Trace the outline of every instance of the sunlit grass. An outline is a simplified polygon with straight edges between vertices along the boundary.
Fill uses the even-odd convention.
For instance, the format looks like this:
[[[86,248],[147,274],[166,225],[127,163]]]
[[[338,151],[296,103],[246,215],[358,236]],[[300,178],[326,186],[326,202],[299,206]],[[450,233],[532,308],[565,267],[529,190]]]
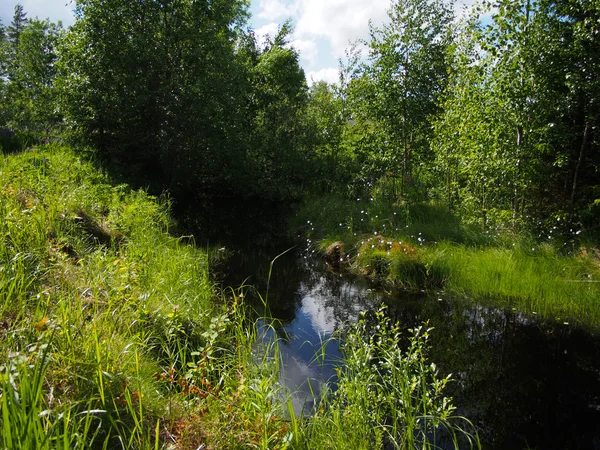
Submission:
[[[390,286],[413,290],[444,291],[454,295],[467,296],[474,301],[492,302],[501,306],[515,308],[535,315],[594,326],[600,325],[600,259],[597,252],[589,249],[577,250],[569,240],[567,253],[555,235],[544,240],[534,239],[524,232],[518,232],[511,228],[484,230],[462,224],[458,218],[442,206],[428,204],[407,206],[380,199],[346,199],[333,197],[306,200],[291,227],[299,237],[304,238],[309,252],[325,253],[334,241],[344,243],[343,267],[372,277]]]
[[[244,303],[246,287],[217,292],[210,281],[207,252],[194,246],[192,239],[170,236],[172,225],[166,202],[122,185],[112,185],[109,178],[68,149],[53,147],[2,158],[0,168],[0,448],[72,449],[103,448],[115,449],[340,448],[354,441],[361,448],[373,448],[384,443],[407,448],[429,446],[431,432],[442,428],[453,434],[457,429],[450,422],[452,409],[447,399],[420,406],[427,392],[440,393],[445,383],[429,364],[420,372],[409,367],[410,354],[402,355],[394,337],[373,343],[361,329],[349,330],[347,348],[348,365],[339,374],[339,395],[329,391],[321,400],[321,409],[309,417],[295,414],[291,393],[281,384],[279,343],[268,319],[258,321]],[[410,383],[418,379],[418,395],[399,398],[395,383]],[[377,383],[378,389],[353,393],[356,379]],[[415,338],[417,362],[425,364],[424,347],[426,338]],[[363,410],[364,401],[371,403],[388,397],[385,408]],[[371,352],[379,352],[387,368],[377,366]],[[351,421],[346,418],[347,407],[354,411]],[[387,327],[384,316],[377,317]]]
[[[501,248],[484,248],[476,250],[444,243],[429,250],[426,257],[427,264],[445,274],[446,281],[443,287],[449,292],[497,302],[506,307],[513,307],[537,315],[587,324],[600,324],[600,269],[597,263],[589,258],[580,256],[570,257],[558,254],[552,247],[545,245],[527,250],[521,247],[513,249]]]
[[[2,367],[2,407],[0,448],[57,448],[59,442],[66,448],[114,447],[123,448],[161,448],[173,426],[186,412],[189,387],[195,384],[188,364],[199,358],[212,356],[226,341],[227,309],[214,303],[215,293],[209,279],[206,253],[169,235],[170,218],[167,205],[139,191],[132,191],[125,185],[113,186],[105,175],[66,149],[50,148],[2,158],[0,168],[0,305],[2,316],[0,327],[0,360],[9,362]],[[211,364],[210,381],[217,385],[222,367]],[[165,382],[163,373],[173,373],[174,383]],[[187,376],[187,391],[176,383]],[[43,359],[37,356],[40,348],[44,348]]]

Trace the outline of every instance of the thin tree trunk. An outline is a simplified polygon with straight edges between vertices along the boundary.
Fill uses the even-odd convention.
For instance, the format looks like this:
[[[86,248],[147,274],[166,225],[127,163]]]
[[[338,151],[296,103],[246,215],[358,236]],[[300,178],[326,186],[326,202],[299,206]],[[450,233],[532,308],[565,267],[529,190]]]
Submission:
[[[407,168],[408,150],[407,143],[407,139],[405,130],[403,130],[403,158],[402,179],[401,192],[401,196],[404,196],[406,184]],[[403,127],[405,126],[403,123]]]
[[[578,177],[584,156],[585,149],[589,135],[590,125],[586,124],[577,162],[573,178],[572,190],[571,191],[570,206],[573,206],[575,200],[575,196],[577,187]]]
[[[513,226],[519,211],[519,198],[518,181],[520,169],[522,153],[521,148],[523,144],[523,129],[520,125],[517,128],[517,167],[516,176],[513,181],[514,185],[513,213]]]

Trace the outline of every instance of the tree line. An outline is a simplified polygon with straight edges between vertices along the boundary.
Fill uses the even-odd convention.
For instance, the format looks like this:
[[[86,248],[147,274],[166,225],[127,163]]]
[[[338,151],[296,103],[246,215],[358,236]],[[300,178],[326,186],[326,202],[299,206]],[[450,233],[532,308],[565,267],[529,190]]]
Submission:
[[[600,220],[600,155],[597,136],[600,90],[600,7],[591,0],[504,0],[480,2],[468,17],[457,20],[450,5],[440,0],[391,0],[388,22],[381,26],[371,25],[369,38],[351,45],[337,85],[316,82],[309,90],[297,51],[289,43],[293,27],[286,21],[275,35],[260,42],[248,26],[248,3],[244,0],[165,0],[133,2],[124,0],[76,0],[76,23],[67,30],[49,20],[29,19],[18,4],[11,24],[0,29],[0,80],[2,145],[7,149],[17,139],[28,143],[62,139],[92,151],[98,159],[157,192],[168,190],[181,199],[202,196],[256,196],[277,200],[298,199],[307,191],[348,195],[376,195],[400,202],[439,201],[482,226],[534,224],[572,227],[575,222],[593,228]]]

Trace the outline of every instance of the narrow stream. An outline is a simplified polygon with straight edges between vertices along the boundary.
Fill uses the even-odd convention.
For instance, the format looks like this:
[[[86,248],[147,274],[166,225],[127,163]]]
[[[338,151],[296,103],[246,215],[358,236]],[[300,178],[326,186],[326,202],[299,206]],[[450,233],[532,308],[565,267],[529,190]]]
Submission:
[[[284,365],[281,376],[289,388],[296,393],[295,408],[310,410],[314,395],[318,395],[323,384],[331,380],[340,357],[337,343],[327,343],[325,364],[315,363],[315,354],[336,329],[355,319],[361,311],[387,303],[390,315],[406,330],[427,321],[432,328],[430,360],[436,363],[443,375],[451,373],[454,380],[449,391],[460,414],[467,416],[478,428],[484,449],[600,449],[600,337],[568,324],[538,320],[511,310],[498,309],[472,299],[455,299],[442,295],[428,296],[403,293],[387,294],[380,292],[365,279],[331,272],[324,263],[304,249],[297,248],[275,259],[269,285],[268,303],[271,315],[282,323],[278,333],[283,339],[281,349]],[[243,233],[241,237],[242,244],[235,249],[224,271],[227,275],[223,282],[234,287],[243,283],[253,285],[262,293],[266,292],[270,262],[292,245],[281,240],[255,239]]]

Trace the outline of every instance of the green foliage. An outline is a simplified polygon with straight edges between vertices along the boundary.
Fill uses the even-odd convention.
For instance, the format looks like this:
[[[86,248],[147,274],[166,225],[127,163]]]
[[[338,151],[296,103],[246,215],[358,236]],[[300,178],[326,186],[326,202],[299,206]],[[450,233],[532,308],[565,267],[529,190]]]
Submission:
[[[14,8],[14,12],[13,19],[10,26],[8,27],[7,32],[8,39],[11,44],[13,48],[13,52],[18,53],[18,47],[20,42],[21,34],[24,28],[28,24],[27,14],[21,4],[17,3]]]
[[[55,64],[57,59],[56,47],[62,35],[62,24],[51,23],[48,19],[42,21],[30,19],[20,32],[14,60],[9,66],[9,83],[7,93],[10,111],[8,124],[11,128],[35,133],[39,139],[47,139],[51,129],[59,123],[59,117],[56,111],[56,100],[53,85],[56,72]]]
[[[254,191],[260,196],[277,199],[294,199],[299,197],[307,180],[312,179],[313,158],[312,137],[307,122],[306,113],[308,96],[304,72],[300,66],[298,53],[287,44],[292,31],[290,23],[286,21],[275,36],[268,39],[263,49],[259,50],[253,34],[246,37],[244,61],[250,82],[249,99],[248,107],[251,120],[247,123],[250,143],[247,153],[248,174],[253,180],[253,186],[247,186],[243,189]]]
[[[231,181],[232,175],[226,168],[237,159],[240,148],[235,130],[242,118],[240,89],[244,88],[244,74],[234,56],[234,43],[245,15],[246,3],[242,1],[195,2],[189,1],[135,3],[117,0],[105,1],[85,0],[77,3],[77,19],[61,48],[61,77],[58,82],[61,92],[61,108],[76,137],[96,147],[104,159],[114,163],[138,182],[149,183],[160,190],[167,188],[175,192],[184,192],[215,183]],[[220,174],[225,167],[225,175]]]
[[[451,80],[442,103],[443,112],[436,124],[435,146],[439,178],[444,180],[438,195],[465,215],[485,225],[490,217],[498,217],[496,223],[528,221],[530,217],[545,218],[556,212],[568,213],[572,222],[577,222],[576,211],[585,209],[595,199],[594,194],[599,181],[597,174],[598,161],[593,154],[598,144],[592,131],[597,120],[597,76],[597,43],[591,38],[589,24],[598,13],[592,5],[582,2],[550,1],[539,2],[502,1],[495,4],[495,12],[485,9],[463,26],[458,44],[454,49]],[[492,14],[491,24],[484,25],[477,21],[484,14]]]
[[[345,449],[394,448],[398,449],[437,448],[441,445],[448,445],[452,448],[480,447],[477,436],[469,422],[454,415],[455,408],[443,392],[451,377],[441,377],[435,365],[427,361],[428,341],[431,329],[420,327],[412,330],[407,347],[402,343],[398,325],[392,323],[385,313],[385,307],[371,314],[362,314],[358,321],[345,332],[343,345],[344,365],[338,369],[337,389],[325,395],[319,410],[311,420],[306,435],[310,437],[304,448],[318,449],[334,448]]]
[[[314,127],[314,149],[316,164],[315,168],[316,172],[315,176],[317,183],[316,188],[321,192],[339,192],[346,193],[358,169],[355,164],[355,156],[353,150],[344,137],[346,130],[347,115],[341,90],[334,85],[330,85],[321,81],[312,85],[309,92],[308,115],[309,126]]]
[[[109,2],[91,0],[77,2],[78,19],[63,42],[59,64],[61,75],[57,82],[61,95],[61,108],[72,131],[71,138],[95,148],[101,158],[138,185],[150,185],[154,192],[170,191],[185,208],[186,199],[201,196],[255,195],[278,200],[298,197],[311,170],[312,153],[310,132],[305,116],[307,89],[304,74],[299,65],[297,52],[288,46],[287,39],[292,30],[289,23],[284,24],[278,34],[260,49],[252,32],[243,32],[247,6],[246,1],[195,2],[186,0],[164,3],[135,3],[113,0]]]
[[[12,23],[5,35],[3,29],[0,41],[0,96],[2,103],[0,110],[0,127],[17,134],[16,138],[7,135],[2,137],[2,146],[6,152],[16,151],[42,141],[48,141],[60,121],[56,106],[56,96],[53,84],[56,73],[56,64],[57,57],[56,48],[62,35],[62,25],[53,23],[48,20],[28,19],[21,5],[17,5]]]
[[[430,117],[437,113],[437,100],[446,83],[447,73],[445,53],[451,38],[449,27],[452,20],[452,13],[443,2],[424,0],[401,0],[392,2],[388,15],[391,22],[380,29],[372,26],[370,40],[365,43],[368,47],[368,59],[366,63],[359,57],[351,61],[347,69],[345,91],[353,122],[351,127],[357,127],[356,151],[365,169],[362,174],[364,181],[374,183],[382,179],[395,180],[388,195],[392,197],[410,195],[411,188],[423,182],[423,164],[428,164],[432,157],[429,144],[430,136]]]

